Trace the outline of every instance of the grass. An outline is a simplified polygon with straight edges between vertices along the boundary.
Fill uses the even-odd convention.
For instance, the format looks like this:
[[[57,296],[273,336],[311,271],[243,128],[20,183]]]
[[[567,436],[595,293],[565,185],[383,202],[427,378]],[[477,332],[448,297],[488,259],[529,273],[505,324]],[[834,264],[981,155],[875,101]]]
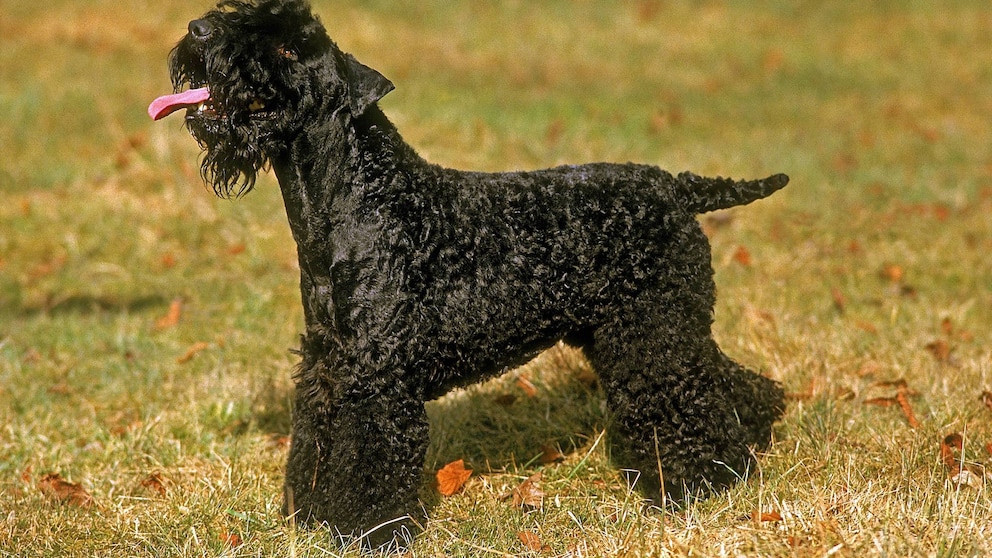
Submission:
[[[992,30],[992,10],[983,2],[966,0],[934,10],[924,3],[634,2],[364,2],[318,1],[318,10],[338,43],[398,83],[382,104],[406,136],[428,158],[448,165],[491,170],[602,160],[651,162],[672,169],[746,177],[786,171],[794,180],[787,190],[753,206],[702,218],[712,239],[719,298],[715,331],[726,353],[784,383],[793,398],[758,471],[727,494],[666,513],[645,509],[627,489],[598,439],[606,422],[601,393],[588,385],[581,356],[557,349],[507,376],[429,404],[433,435],[422,494],[432,506],[426,530],[409,549],[414,556],[889,556],[973,556],[991,554],[992,494],[988,486],[955,489],[939,449],[944,435],[961,432],[966,460],[988,465],[992,412],[979,399],[992,385],[989,324],[992,319],[992,125],[992,70],[980,55]],[[203,2],[12,2],[0,14],[0,185],[5,195],[0,210],[0,556],[355,556],[328,532],[293,529],[279,514],[291,399],[292,348],[301,325],[295,253],[273,179],[265,177],[253,194],[236,203],[214,199],[197,178],[197,147],[175,120],[151,124],[143,110],[150,98],[169,90],[164,57],[189,20],[209,7]],[[431,486],[432,471],[461,457],[476,472],[460,494],[442,498]],[[538,470],[543,473],[544,507],[524,513],[500,497]],[[918,425],[913,428],[898,407],[865,404],[897,393],[903,379]],[[93,500],[81,506],[44,479],[53,472]],[[562,451],[563,461],[542,466],[539,457],[548,445]],[[160,328],[176,300],[182,303],[179,323]],[[527,530],[541,541],[533,550],[518,535]],[[531,397],[517,383],[522,376],[537,388]]]

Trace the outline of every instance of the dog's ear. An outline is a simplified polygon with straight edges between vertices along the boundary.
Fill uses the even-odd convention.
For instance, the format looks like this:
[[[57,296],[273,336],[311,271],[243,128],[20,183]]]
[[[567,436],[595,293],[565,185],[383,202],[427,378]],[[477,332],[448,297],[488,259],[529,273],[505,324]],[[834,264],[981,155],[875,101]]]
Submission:
[[[353,115],[357,116],[363,114],[368,108],[394,89],[393,83],[375,70],[361,63],[350,54],[344,54],[346,78],[348,89],[349,100]]]

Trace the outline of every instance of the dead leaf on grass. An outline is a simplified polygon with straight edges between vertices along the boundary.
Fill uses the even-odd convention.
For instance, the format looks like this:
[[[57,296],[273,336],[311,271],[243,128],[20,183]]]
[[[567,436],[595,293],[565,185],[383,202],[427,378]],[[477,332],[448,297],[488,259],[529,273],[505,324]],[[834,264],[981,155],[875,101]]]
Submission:
[[[755,510],[752,514],[751,520],[755,522],[778,522],[783,520],[782,514],[776,511],[762,512]]]
[[[561,454],[556,447],[547,444],[542,446],[542,454],[539,461],[543,464],[548,464],[561,462],[566,458]]]
[[[941,441],[940,450],[941,461],[948,469],[949,479],[956,488],[966,487],[973,488],[981,488],[989,474],[981,465],[964,462],[962,457],[964,444],[963,436],[958,433],[949,434]]]
[[[40,491],[46,496],[57,501],[85,508],[92,506],[93,502],[93,498],[78,484],[69,482],[62,479],[58,473],[50,473],[45,475],[38,481],[37,485]]]
[[[165,496],[167,492],[164,480],[160,472],[153,472],[140,482],[141,487],[156,493],[160,496]]]
[[[445,496],[450,496],[461,490],[471,475],[472,471],[464,467],[464,460],[460,459],[446,465],[436,473],[439,492]]]
[[[883,268],[880,273],[881,278],[885,279],[892,283],[901,283],[905,274],[903,269],[901,266],[894,264],[886,264]]]
[[[893,387],[897,388],[896,395],[889,397],[875,397],[864,400],[864,405],[872,405],[886,407],[897,405],[903,413],[907,421],[912,428],[918,428],[920,424],[915,414],[909,401],[909,397],[916,397],[920,393],[910,388],[904,379],[897,380],[883,381],[876,382],[872,387],[884,387],[889,388]]]
[[[177,358],[177,363],[184,364],[191,360],[199,353],[209,348],[211,344],[204,342],[197,342],[190,346],[184,354]]]
[[[947,363],[951,361],[951,357],[952,347],[947,341],[940,339],[928,343],[925,347],[934,357],[938,362]]]
[[[520,507],[541,508],[543,504],[544,492],[541,488],[542,472],[538,471],[525,480],[512,491],[512,502],[514,507]]]
[[[839,313],[843,313],[846,307],[847,303],[847,298],[840,289],[836,287],[831,287],[831,297],[835,308]]]
[[[529,397],[535,397],[538,391],[536,387],[528,378],[524,376],[517,377],[517,384],[525,393]]]
[[[749,251],[746,247],[742,246],[738,246],[733,255],[733,259],[738,263],[743,266],[750,266],[752,263],[752,257]]]
[[[916,418],[912,408],[908,400],[906,391],[900,390],[896,395],[896,399],[897,401],[911,428],[917,428],[921,425]]]
[[[235,548],[240,547],[243,543],[242,538],[237,534],[224,531],[219,536],[220,540],[229,548]]]
[[[181,319],[183,306],[182,299],[177,298],[172,301],[166,315],[156,320],[155,325],[155,329],[158,330],[168,329],[177,325]]]
[[[539,552],[547,552],[551,550],[550,546],[543,544],[539,536],[532,531],[521,531],[517,533],[519,539],[527,549]]]

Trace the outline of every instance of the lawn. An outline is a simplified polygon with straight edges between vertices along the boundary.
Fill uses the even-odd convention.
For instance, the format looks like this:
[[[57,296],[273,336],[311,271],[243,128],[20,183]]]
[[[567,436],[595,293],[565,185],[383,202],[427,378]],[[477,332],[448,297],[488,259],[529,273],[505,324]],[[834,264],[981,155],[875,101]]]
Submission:
[[[712,241],[718,290],[715,333],[725,353],[784,384],[790,404],[757,471],[725,494],[675,509],[646,508],[608,461],[605,400],[581,355],[559,347],[506,376],[429,403],[432,437],[421,493],[430,513],[425,529],[408,550],[411,556],[982,556],[992,550],[992,428],[992,66],[989,62],[992,10],[987,1],[962,0],[935,8],[921,2],[566,1],[524,2],[316,0],[316,8],[337,44],[397,83],[381,104],[409,142],[434,163],[481,170],[523,169],[598,160],[651,162],[669,170],[748,177],[786,172],[792,184],[766,201],[700,218]],[[176,118],[153,124],[144,112],[149,100],[169,91],[167,52],[208,2],[5,0],[0,15],[0,436],[0,556],[358,556],[328,531],[296,529],[280,515],[282,471],[288,445],[295,346],[302,328],[295,250],[273,176],[262,176],[255,191],[240,200],[217,200],[198,176],[198,148]],[[473,473],[457,493],[443,497],[434,485],[435,471],[460,458]]]

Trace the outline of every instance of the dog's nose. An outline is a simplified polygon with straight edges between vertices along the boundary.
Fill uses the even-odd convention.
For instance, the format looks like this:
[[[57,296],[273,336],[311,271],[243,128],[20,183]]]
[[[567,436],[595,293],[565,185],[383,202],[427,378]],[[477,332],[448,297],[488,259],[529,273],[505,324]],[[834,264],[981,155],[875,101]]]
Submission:
[[[213,32],[213,26],[209,21],[202,19],[198,19],[190,22],[188,28],[189,33],[193,38],[200,39],[205,39]]]

